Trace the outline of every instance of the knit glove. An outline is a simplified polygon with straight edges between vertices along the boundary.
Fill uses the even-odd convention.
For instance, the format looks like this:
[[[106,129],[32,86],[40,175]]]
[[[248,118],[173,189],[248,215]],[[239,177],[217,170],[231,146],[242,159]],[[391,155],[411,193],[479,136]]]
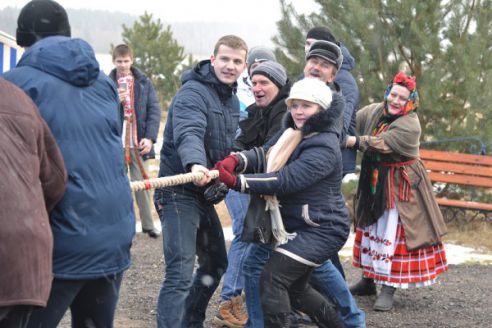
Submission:
[[[239,163],[239,160],[237,156],[233,154],[226,156],[224,159],[216,163],[216,167],[220,164],[223,168],[225,170],[231,174],[232,174],[236,171],[235,170]]]
[[[224,166],[223,161],[219,161],[215,166],[215,169],[219,171],[219,180],[224,183],[227,187],[234,189],[236,189],[237,179],[237,177],[230,172],[231,166],[227,168]],[[231,169],[234,170],[235,166]]]

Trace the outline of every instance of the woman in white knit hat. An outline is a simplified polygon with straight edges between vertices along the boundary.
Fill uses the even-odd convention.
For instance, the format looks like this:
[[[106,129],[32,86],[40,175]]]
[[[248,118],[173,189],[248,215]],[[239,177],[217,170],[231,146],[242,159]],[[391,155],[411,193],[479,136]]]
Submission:
[[[307,283],[313,269],[341,249],[349,233],[348,216],[341,191],[342,163],[336,124],[342,114],[344,105],[342,96],[333,92],[326,84],[316,79],[306,78],[293,85],[289,96],[286,100],[288,111],[285,115],[281,132],[263,147],[230,155],[215,165],[220,173],[220,180],[233,189],[254,194],[266,195],[272,221],[272,228],[275,241],[275,249],[265,266],[261,278],[261,301],[263,309],[265,327],[287,327],[291,306],[306,313],[321,327],[342,327],[337,310]],[[255,172],[255,168],[262,167],[267,168],[261,172]]]

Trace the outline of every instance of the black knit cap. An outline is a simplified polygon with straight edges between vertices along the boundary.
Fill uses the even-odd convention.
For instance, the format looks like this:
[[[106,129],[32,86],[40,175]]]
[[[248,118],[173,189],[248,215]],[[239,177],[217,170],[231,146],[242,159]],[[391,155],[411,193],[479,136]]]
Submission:
[[[308,31],[306,38],[307,39],[311,38],[311,39],[328,41],[336,43],[336,39],[329,29],[326,27],[315,27]]]
[[[251,71],[251,77],[258,74],[266,77],[276,85],[280,89],[285,86],[288,80],[287,74],[284,67],[279,63],[272,61],[269,60],[262,62]]]
[[[50,0],[32,0],[23,7],[19,15],[17,23],[18,25],[16,34],[17,44],[23,47],[28,47],[32,45],[38,40],[50,36],[59,35],[71,37],[71,31],[66,11],[61,5],[54,1]]]

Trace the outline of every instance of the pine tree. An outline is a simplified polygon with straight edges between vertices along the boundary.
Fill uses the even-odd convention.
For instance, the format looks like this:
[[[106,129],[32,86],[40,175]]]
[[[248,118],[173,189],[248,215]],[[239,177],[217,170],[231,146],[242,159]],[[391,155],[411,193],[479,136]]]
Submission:
[[[283,18],[278,22],[279,36],[274,38],[279,61],[286,66],[291,77],[296,77],[304,66],[303,42],[307,31],[314,26],[327,26],[350,51],[357,61],[357,66],[352,72],[357,81],[361,93],[360,106],[382,100],[386,84],[399,69],[416,76],[421,102],[419,114],[423,129],[423,140],[477,137],[488,145],[487,153],[492,153],[492,129],[485,128],[492,123],[489,106],[492,102],[490,83],[492,79],[492,2],[485,0],[440,0],[418,1],[375,0],[371,1],[357,0],[334,1],[330,0],[316,0],[321,10],[307,15],[298,15],[285,0],[281,0]],[[442,146],[452,149],[461,149],[465,143],[455,143]]]
[[[163,109],[167,109],[169,100],[173,97],[180,86],[180,77],[183,69],[191,66],[193,62],[190,54],[187,57],[184,53],[184,48],[173,38],[173,34],[168,24],[165,28],[159,19],[153,20],[152,14],[145,13],[130,27],[123,25],[122,39],[124,43],[128,44],[133,50],[134,54],[134,65],[143,71],[146,75],[152,79],[160,100]]]

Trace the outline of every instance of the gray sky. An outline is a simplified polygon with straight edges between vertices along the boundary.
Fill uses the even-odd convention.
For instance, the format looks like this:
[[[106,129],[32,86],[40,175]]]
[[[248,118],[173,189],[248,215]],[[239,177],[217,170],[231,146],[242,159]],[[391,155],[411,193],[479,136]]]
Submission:
[[[272,22],[272,24],[280,18],[279,0],[171,0],[139,0],[135,1],[119,0],[58,0],[59,3],[66,8],[77,8],[96,9],[127,12],[128,13],[139,16],[146,11],[168,22],[195,21],[234,22],[245,20],[260,22]],[[293,4],[299,13],[307,13],[315,10],[319,6],[312,0],[286,0]],[[2,8],[9,6],[21,8],[29,1],[23,0],[2,0],[0,6]]]

